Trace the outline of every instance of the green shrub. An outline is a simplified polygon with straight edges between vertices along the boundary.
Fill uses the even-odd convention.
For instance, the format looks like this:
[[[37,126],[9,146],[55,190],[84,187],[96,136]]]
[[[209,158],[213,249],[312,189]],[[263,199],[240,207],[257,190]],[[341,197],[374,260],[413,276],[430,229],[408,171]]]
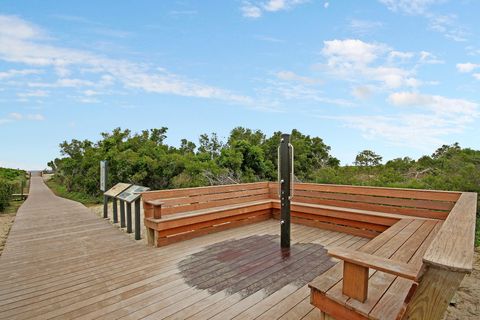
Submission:
[[[7,179],[0,178],[0,212],[1,212],[8,206],[11,196],[14,191],[14,185],[12,182],[5,180]]]

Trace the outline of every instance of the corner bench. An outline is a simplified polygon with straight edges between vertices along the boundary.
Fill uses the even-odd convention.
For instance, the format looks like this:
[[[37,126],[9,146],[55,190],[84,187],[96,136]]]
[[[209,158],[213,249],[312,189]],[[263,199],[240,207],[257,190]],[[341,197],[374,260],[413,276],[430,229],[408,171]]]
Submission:
[[[453,206],[454,201],[458,198],[456,194],[418,190],[314,184],[308,183],[297,183],[294,190],[295,194],[291,208],[292,222],[369,238],[374,238],[405,217],[412,217],[420,219],[444,219]],[[150,245],[161,246],[213,232],[271,218],[280,218],[280,203],[277,196],[278,186],[274,181],[242,184],[143,192],[142,196],[145,216],[144,223],[147,229],[147,238]]]
[[[354,251],[337,248],[331,248],[327,253],[340,260],[335,266],[309,283],[311,290],[311,303],[320,310],[324,319],[441,319],[451,298],[465,275],[472,271],[473,259],[473,249],[476,207],[476,193],[462,193],[445,221],[434,219],[402,219],[362,247]]]

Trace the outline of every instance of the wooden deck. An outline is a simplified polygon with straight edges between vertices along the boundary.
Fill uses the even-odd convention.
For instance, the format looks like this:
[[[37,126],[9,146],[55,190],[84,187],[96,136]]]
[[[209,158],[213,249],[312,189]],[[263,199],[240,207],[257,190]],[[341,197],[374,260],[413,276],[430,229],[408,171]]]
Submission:
[[[201,237],[160,248],[147,247],[142,243],[131,240],[128,236],[93,214],[81,204],[54,196],[39,177],[33,177],[29,197],[19,211],[0,261],[0,319],[118,319],[187,319],[314,319],[319,317],[319,311],[310,304],[310,292],[306,283],[330,267],[331,261],[323,247],[358,248],[368,242],[368,239],[343,233],[292,224],[292,247],[290,252],[281,252],[279,248],[279,226],[277,220],[269,220]]]

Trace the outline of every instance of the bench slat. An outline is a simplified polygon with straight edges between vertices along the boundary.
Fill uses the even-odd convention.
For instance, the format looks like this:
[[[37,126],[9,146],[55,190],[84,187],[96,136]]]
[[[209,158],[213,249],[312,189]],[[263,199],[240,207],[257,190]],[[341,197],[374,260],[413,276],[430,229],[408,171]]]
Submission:
[[[339,193],[355,194],[370,195],[390,197],[412,199],[447,201],[451,201],[453,202],[457,201],[461,193],[457,192],[433,190],[412,189],[396,188],[371,187],[361,186],[357,186],[326,184],[302,183],[297,183],[295,186],[295,190],[311,190],[328,192]]]
[[[186,188],[176,189],[160,190],[143,192],[142,196],[144,200],[148,200],[161,198],[165,199],[170,198],[197,195],[213,194],[218,193],[255,189],[261,189],[263,188],[268,189],[268,182],[257,182],[255,183],[250,183],[236,184],[204,187]]]

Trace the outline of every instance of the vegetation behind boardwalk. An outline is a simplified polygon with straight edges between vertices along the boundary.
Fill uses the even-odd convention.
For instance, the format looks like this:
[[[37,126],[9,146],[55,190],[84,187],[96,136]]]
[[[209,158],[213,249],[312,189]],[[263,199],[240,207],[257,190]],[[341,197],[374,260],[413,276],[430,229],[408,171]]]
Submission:
[[[14,193],[20,193],[20,189],[22,185],[22,181],[26,182],[26,172],[22,170],[4,168],[0,168],[0,212],[3,212],[8,205],[11,199],[11,195]]]
[[[167,128],[153,129],[134,134],[129,131],[118,128],[109,133],[102,133],[99,142],[73,140],[59,144],[63,158],[52,161],[47,164],[56,172],[54,182],[64,187],[66,192],[72,192],[90,197],[99,197],[99,160],[108,160],[110,185],[120,182],[128,182],[143,185],[156,189],[190,187],[276,179],[277,148],[280,141],[281,132],[276,132],[269,137],[259,131],[239,127],[232,130],[227,141],[220,141],[216,134],[202,134],[197,142],[182,139],[179,147],[168,146],[165,142]],[[300,181],[309,182],[448,190],[480,192],[480,151],[461,147],[457,144],[440,146],[432,155],[426,155],[416,160],[407,157],[394,159],[382,163],[382,157],[371,150],[360,151],[352,165],[340,165],[340,161],[330,154],[330,148],[320,137],[311,137],[293,129],[291,136],[291,141],[295,148],[295,176]]]

